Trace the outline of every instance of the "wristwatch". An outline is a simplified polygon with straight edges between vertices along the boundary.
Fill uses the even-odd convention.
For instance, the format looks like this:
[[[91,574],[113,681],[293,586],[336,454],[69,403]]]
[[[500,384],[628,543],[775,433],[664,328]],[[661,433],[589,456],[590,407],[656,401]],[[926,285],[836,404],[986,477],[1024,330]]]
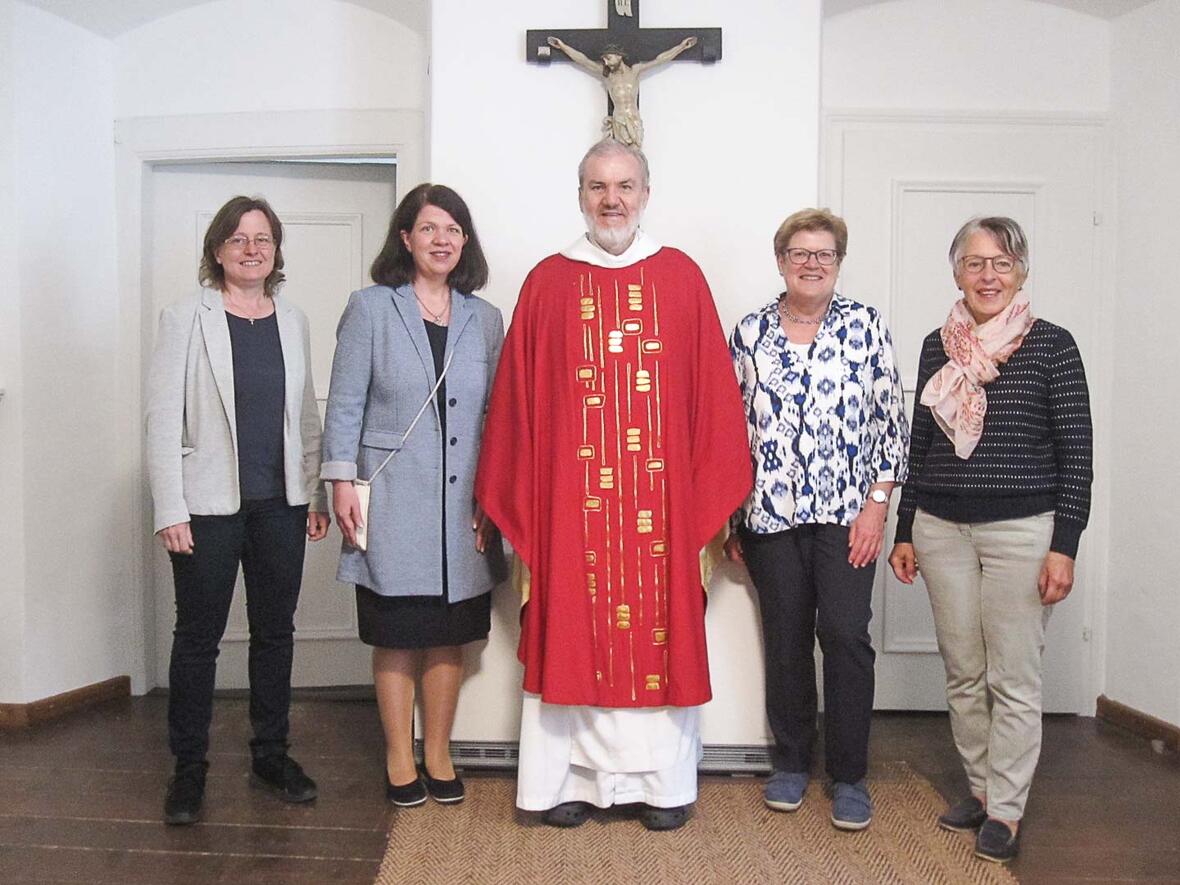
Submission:
[[[889,496],[883,489],[877,489],[870,492],[868,499],[879,504],[884,504],[888,502]]]

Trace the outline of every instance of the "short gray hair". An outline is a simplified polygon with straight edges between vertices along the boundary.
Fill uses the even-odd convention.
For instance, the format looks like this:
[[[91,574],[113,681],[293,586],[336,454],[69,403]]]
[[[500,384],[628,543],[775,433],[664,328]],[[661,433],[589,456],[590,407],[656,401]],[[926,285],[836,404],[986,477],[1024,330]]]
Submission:
[[[650,185],[650,172],[647,158],[640,149],[609,138],[604,138],[592,146],[586,153],[578,165],[578,186],[580,191],[584,183],[586,165],[592,158],[614,154],[621,154],[628,155],[636,159],[641,169],[643,189],[647,189]]]
[[[953,271],[957,271],[959,260],[962,256],[967,242],[973,234],[982,231],[990,234],[1005,253],[1017,259],[1026,275],[1029,269],[1029,252],[1027,239],[1019,223],[1010,217],[1002,216],[978,216],[967,221],[958,231],[952,241],[949,251],[949,259]]]

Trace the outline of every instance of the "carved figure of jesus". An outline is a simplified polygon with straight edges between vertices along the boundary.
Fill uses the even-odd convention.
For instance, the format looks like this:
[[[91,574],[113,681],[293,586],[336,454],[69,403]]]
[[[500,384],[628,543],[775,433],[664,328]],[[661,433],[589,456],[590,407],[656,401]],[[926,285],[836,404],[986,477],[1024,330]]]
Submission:
[[[670,62],[683,52],[697,44],[697,37],[689,37],[649,61],[628,65],[622,50],[613,46],[607,46],[602,53],[601,61],[596,63],[583,53],[554,36],[549,36],[547,43],[567,55],[577,65],[593,75],[600,78],[613,106],[613,113],[603,119],[603,134],[617,141],[640,148],[643,140],[643,126],[638,107],[639,79],[643,72]]]

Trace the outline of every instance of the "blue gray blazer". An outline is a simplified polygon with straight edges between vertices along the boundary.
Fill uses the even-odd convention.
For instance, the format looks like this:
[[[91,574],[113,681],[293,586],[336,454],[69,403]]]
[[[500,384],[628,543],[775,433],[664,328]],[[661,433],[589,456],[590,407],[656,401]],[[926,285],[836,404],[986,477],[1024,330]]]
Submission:
[[[397,287],[374,286],[352,293],[339,324],[325,420],[321,477],[326,480],[368,479],[392,449],[397,452],[372,484],[367,552],[343,545],[337,576],[341,582],[360,584],[384,596],[439,596],[442,591],[442,502],[446,501],[446,555],[449,599],[459,602],[489,591],[495,584],[486,558],[475,551],[471,522],[474,505],[474,480],[485,411],[504,335],[501,311],[480,297],[453,291],[446,354],[453,357],[445,379],[447,399],[447,439],[442,438],[435,398],[407,440],[404,434],[436,382],[433,354],[411,285]],[[441,469],[445,446],[446,472]]]

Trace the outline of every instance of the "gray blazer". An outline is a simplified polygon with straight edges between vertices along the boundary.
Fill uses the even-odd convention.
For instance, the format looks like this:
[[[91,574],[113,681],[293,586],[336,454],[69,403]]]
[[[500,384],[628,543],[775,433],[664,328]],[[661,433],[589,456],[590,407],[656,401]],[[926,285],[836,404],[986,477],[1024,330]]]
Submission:
[[[337,577],[342,582],[360,584],[384,596],[440,596],[442,591],[443,501],[445,497],[448,598],[456,602],[488,592],[495,584],[486,558],[475,551],[471,522],[474,505],[474,481],[484,416],[504,334],[501,312],[485,300],[453,290],[446,354],[453,357],[445,379],[447,403],[447,439],[442,439],[435,397],[407,440],[404,434],[437,380],[430,344],[411,285],[397,287],[374,286],[353,293],[339,323],[326,416],[321,477],[327,480],[367,479],[391,451],[397,451],[371,487],[367,552],[343,545]],[[445,446],[446,470],[441,469]]]
[[[232,347],[221,292],[204,289],[163,309],[149,375],[146,425],[148,474],[154,503],[154,531],[190,520],[190,515],[231,515],[240,509]],[[293,506],[307,504],[315,511],[327,512],[326,494],[319,478],[321,429],[311,370],[308,321],[302,311],[278,295],[274,300],[285,371],[284,471],[287,503]]]

